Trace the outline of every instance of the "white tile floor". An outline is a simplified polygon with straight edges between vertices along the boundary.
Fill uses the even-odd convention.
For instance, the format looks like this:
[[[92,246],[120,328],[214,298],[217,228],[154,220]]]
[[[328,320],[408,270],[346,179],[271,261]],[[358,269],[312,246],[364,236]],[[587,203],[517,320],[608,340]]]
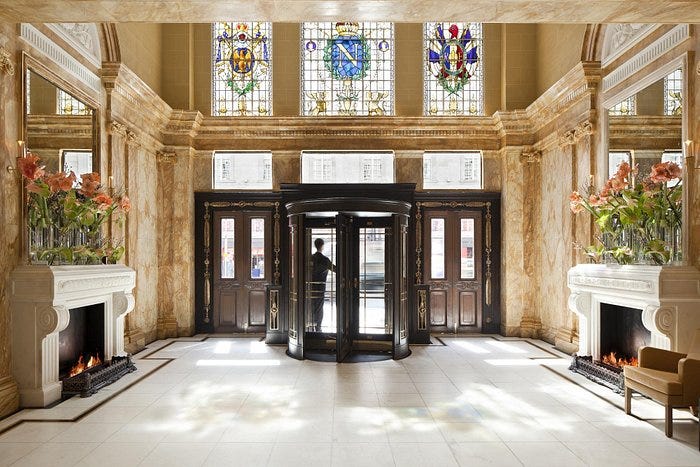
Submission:
[[[121,386],[112,387],[89,399],[74,398],[51,409],[24,411],[0,422],[0,430],[19,420],[41,419],[54,421],[26,421],[0,435],[0,465],[43,466],[239,466],[457,466],[501,465],[564,466],[590,465],[611,466],[638,466],[647,465],[700,466],[697,422],[685,412],[678,411],[674,440],[663,435],[663,408],[639,397],[633,403],[634,414],[649,421],[624,415],[621,397],[568,371],[569,358],[542,342],[474,337],[443,339],[448,345],[413,346],[413,355],[402,361],[344,364],[297,361],[285,356],[283,347],[271,347],[250,338],[213,338],[202,342],[178,341],[137,361],[140,375],[153,372],[113,398]],[[155,350],[169,343],[162,340],[149,346]],[[85,415],[85,411],[96,404],[100,406]],[[123,386],[137,380],[117,383]]]

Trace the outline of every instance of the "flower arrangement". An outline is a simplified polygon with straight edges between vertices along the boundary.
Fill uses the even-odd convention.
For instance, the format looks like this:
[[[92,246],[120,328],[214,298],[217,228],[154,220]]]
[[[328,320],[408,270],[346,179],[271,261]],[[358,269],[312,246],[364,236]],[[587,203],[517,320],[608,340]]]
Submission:
[[[99,173],[80,174],[80,182],[73,172],[45,172],[45,166],[40,165],[40,158],[28,152],[24,157],[17,157],[18,166],[27,185],[27,216],[30,233],[30,258],[34,261],[46,262],[52,264],[57,261],[69,264],[115,263],[124,255],[123,245],[116,245],[109,239],[102,238],[102,225],[115,214],[117,222],[122,222],[131,205],[128,196],[124,193],[114,195],[107,192],[101,182]]]
[[[681,180],[682,170],[678,165],[672,162],[663,162],[655,164],[648,175],[638,182],[633,183],[632,178],[638,171],[626,162],[622,162],[617,171],[597,193],[592,184],[587,187],[585,196],[575,190],[570,196],[570,209],[576,214],[586,211],[591,214],[601,234],[595,236],[597,243],[582,249],[595,262],[602,262],[611,259],[621,264],[650,261],[656,264],[664,264],[678,258],[680,248],[679,239],[682,220],[681,208],[682,196]]]

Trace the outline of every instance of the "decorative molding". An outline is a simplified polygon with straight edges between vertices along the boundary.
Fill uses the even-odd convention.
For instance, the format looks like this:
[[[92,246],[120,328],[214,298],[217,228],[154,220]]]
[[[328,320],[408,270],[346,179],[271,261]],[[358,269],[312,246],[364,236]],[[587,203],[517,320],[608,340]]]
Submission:
[[[690,26],[686,23],[677,25],[668,32],[605,76],[602,81],[602,91],[606,92],[649,65],[680,44],[690,37]]]
[[[653,290],[653,285],[650,281],[644,280],[622,279],[573,275],[569,277],[569,285],[572,285],[603,288],[625,290],[629,290],[645,292],[649,292]]]
[[[116,134],[121,136],[126,137],[127,129],[126,125],[117,121],[112,121],[110,126],[110,130],[112,134]]]
[[[279,296],[280,290],[276,288],[269,288],[269,329],[273,331],[279,330]]]
[[[602,51],[601,64],[604,67],[628,50],[651,32],[658,25],[650,24],[638,24],[608,24],[606,28]]]
[[[102,60],[101,55],[100,43],[97,25],[93,23],[47,23],[46,26],[68,42],[73,48],[94,65],[100,69]]]
[[[27,43],[59,65],[69,73],[97,93],[101,92],[101,81],[99,76],[90,70],[62,48],[32,25],[27,23],[21,23],[21,38]]]
[[[133,283],[133,277],[130,273],[126,275],[91,278],[88,282],[83,278],[77,279],[59,280],[56,285],[57,290],[62,293],[76,292],[85,290],[98,288],[100,289],[104,288],[127,287]]]
[[[15,66],[12,59],[12,54],[4,48],[0,47],[0,70],[12,77],[15,73]]]
[[[428,303],[427,294],[428,290],[422,288],[418,290],[418,324],[417,329],[420,331],[424,331],[428,329],[427,318],[427,309]]]
[[[158,151],[156,154],[156,159],[158,163],[163,164],[171,164],[176,162],[177,154],[174,152],[162,151]]]
[[[577,124],[575,128],[567,131],[560,136],[558,140],[558,144],[561,149],[567,146],[576,144],[580,139],[586,136],[589,136],[595,133],[593,122],[585,121]]]

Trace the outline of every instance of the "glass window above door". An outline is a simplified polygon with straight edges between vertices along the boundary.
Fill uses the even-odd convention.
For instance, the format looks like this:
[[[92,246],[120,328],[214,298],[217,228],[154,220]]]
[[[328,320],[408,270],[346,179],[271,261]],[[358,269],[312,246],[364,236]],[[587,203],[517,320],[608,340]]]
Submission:
[[[423,157],[423,189],[482,189],[482,155],[480,151],[425,151]]]
[[[302,183],[394,183],[394,151],[302,151],[301,158],[302,173],[301,178]]]
[[[213,161],[213,189],[264,190],[272,190],[272,153],[268,151],[245,151],[241,152],[229,151],[215,151]]]

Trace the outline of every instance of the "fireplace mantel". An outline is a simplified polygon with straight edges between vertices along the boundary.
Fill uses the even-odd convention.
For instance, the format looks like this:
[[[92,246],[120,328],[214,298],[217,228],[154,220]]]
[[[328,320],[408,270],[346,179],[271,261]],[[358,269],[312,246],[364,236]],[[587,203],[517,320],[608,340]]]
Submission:
[[[600,357],[600,304],[604,303],[640,309],[644,326],[651,332],[652,346],[686,353],[696,329],[700,328],[700,270],[690,266],[603,265],[593,264],[580,264],[568,270],[568,286],[571,291],[568,302],[568,308],[579,316],[579,356],[592,356],[597,361]]]
[[[60,399],[62,386],[59,380],[59,332],[68,327],[70,316],[69,309],[97,304],[104,304],[104,360],[124,355],[124,318],[134,307],[133,289],[135,285],[135,270],[122,265],[61,266],[25,265],[15,269],[10,276],[10,302],[12,317],[12,363],[13,373],[20,390],[20,405],[24,407],[44,407]]]

